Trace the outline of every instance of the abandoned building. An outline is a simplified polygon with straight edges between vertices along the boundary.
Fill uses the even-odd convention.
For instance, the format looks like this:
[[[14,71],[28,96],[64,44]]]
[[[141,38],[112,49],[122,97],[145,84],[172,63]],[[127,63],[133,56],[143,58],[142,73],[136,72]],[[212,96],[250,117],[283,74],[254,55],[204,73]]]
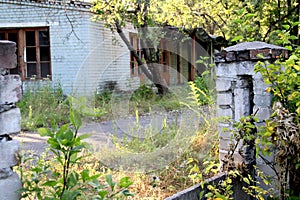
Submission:
[[[90,10],[91,6],[90,3],[82,1],[42,0],[0,0],[1,15],[0,22],[0,40],[8,40],[16,42],[17,46],[18,67],[10,71],[11,74],[20,74],[23,81],[23,86],[25,89],[39,80],[47,80],[54,84],[60,84],[64,93],[93,94],[95,91],[103,89],[107,83],[115,83],[118,90],[130,90],[138,87],[145,79],[145,77],[137,65],[133,57],[125,45],[121,40],[117,34],[112,33],[110,29],[105,28],[103,22],[92,20],[93,14]],[[223,40],[218,37],[212,37],[200,28],[192,31],[189,35],[190,39],[183,42],[174,44],[167,40],[162,40],[161,45],[162,50],[161,63],[162,67],[161,71],[168,85],[174,85],[183,83],[185,81],[192,81],[197,73],[195,69],[202,68],[195,62],[203,53],[219,47]],[[133,29],[127,28],[125,32],[133,46],[138,50],[139,46],[137,35]]]

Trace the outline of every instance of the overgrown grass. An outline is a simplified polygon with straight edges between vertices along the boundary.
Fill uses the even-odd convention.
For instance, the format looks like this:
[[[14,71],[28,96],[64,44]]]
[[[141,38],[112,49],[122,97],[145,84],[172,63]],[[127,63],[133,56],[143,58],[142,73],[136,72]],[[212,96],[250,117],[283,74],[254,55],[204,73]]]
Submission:
[[[178,131],[178,127],[172,126],[167,126],[158,133],[154,134],[149,129],[142,139],[138,137],[114,139],[115,146],[105,149],[104,146],[101,150],[97,149],[93,154],[101,163],[112,170],[114,177],[123,176],[130,176],[134,183],[130,189],[135,195],[129,199],[164,199],[172,195],[197,183],[193,175],[193,168],[204,169],[204,162],[209,160],[212,161],[218,161],[218,144],[217,121],[214,115],[214,109],[208,111],[206,107],[207,116],[206,121],[201,123],[198,130],[192,135],[187,136],[185,141],[181,140],[180,135],[185,133]]]
[[[43,85],[38,84],[37,87],[27,88],[21,100],[17,105],[20,108],[22,117],[21,125],[23,130],[35,130],[39,127],[48,127],[52,124],[58,123],[62,124],[67,122],[70,108],[68,102],[67,104],[66,99],[60,86],[54,87],[50,84],[47,83]]]
[[[103,175],[110,174],[117,179],[128,175],[135,183],[130,187],[130,191],[135,194],[131,199],[163,199],[194,184],[196,180],[192,177],[191,170],[196,164],[201,170],[204,160],[210,159],[211,160],[218,160],[218,148],[217,121],[214,115],[215,111],[213,106],[199,107],[205,104],[213,102],[211,98],[207,93],[194,84],[190,84],[190,89],[185,87],[179,88],[175,88],[173,93],[163,97],[157,97],[150,86],[142,86],[129,97],[129,114],[136,117],[136,125],[131,129],[132,133],[120,139],[114,138],[114,147],[98,149],[91,155],[87,156],[74,166],[80,171],[88,168],[91,173],[91,177],[95,173],[101,171]],[[68,118],[70,107],[70,100],[73,104],[72,107],[80,112],[83,117],[91,117],[95,120],[104,120],[113,119],[112,100],[113,99],[122,106],[122,98],[128,97],[121,95],[116,98],[111,91],[104,91],[94,96],[92,100],[88,100],[85,98],[65,98],[60,87],[54,88],[47,85],[36,90],[30,90],[25,93],[23,98],[19,105],[21,109],[23,120],[22,124],[25,129],[33,130],[39,127],[48,127],[52,124],[57,123],[65,123]],[[181,118],[181,112],[187,111],[188,113],[184,119],[180,124],[170,122],[164,118],[161,129],[156,129],[151,126],[145,129],[139,129],[138,121],[139,116],[154,111],[158,111],[161,109],[165,112],[176,110],[180,110],[180,112],[174,114],[172,118]],[[51,162],[51,155],[47,155],[47,158],[41,158],[46,162]],[[31,174],[24,174],[27,179],[34,178]],[[24,169],[28,169],[30,166],[23,164]],[[188,129],[184,127],[189,127],[190,123],[196,123]],[[142,130],[142,138],[137,134]],[[91,193],[87,192],[84,196],[88,197]],[[158,165],[152,169],[153,163]],[[193,122],[192,118],[200,119]],[[154,112],[154,119],[158,113]],[[152,157],[142,156],[150,154]],[[139,170],[128,170],[129,168]],[[122,161],[118,163],[117,159]],[[37,187],[44,188],[37,185]]]
[[[82,117],[98,121],[111,120],[115,118],[113,107],[124,107],[124,103],[128,104],[128,109],[125,114],[128,115],[135,115],[135,112],[138,110],[140,116],[152,112],[166,112],[174,110],[178,110],[184,107],[182,102],[187,102],[186,98],[189,90],[186,86],[182,86],[172,89],[170,93],[162,97],[157,95],[150,85],[142,85],[132,93],[124,93],[116,94],[108,90],[103,91],[90,97],[68,97],[64,94],[60,85],[53,87],[51,83],[42,83],[36,82],[33,87],[26,88],[24,95],[18,105],[21,111],[22,117],[22,129],[32,131],[40,127],[49,127],[53,124],[62,124],[66,123],[69,114],[70,104],[72,103],[73,107],[81,113]]]
[[[217,126],[218,120],[215,115],[215,109],[214,105],[201,106],[204,98],[206,102],[213,103],[212,99],[206,99],[208,96],[197,98],[202,94],[200,89],[191,83],[190,88],[189,97],[187,101],[180,105],[181,110],[175,118],[181,118],[179,125],[175,123],[171,124],[166,119],[162,120],[162,129],[158,130],[152,127],[145,128],[139,127],[139,120],[137,110],[136,113],[136,122],[130,130],[133,132],[126,133],[123,138],[114,137],[113,141],[116,147],[98,150],[94,154],[104,165],[111,167],[116,174],[125,174],[132,177],[134,183],[131,189],[136,195],[131,199],[163,199],[196,183],[195,177],[193,177],[194,169],[204,169],[203,163],[208,160],[213,161],[218,161],[218,144],[219,142],[217,130]],[[186,134],[190,131],[195,131],[188,134]],[[183,116],[186,111],[186,117]],[[142,128],[142,134],[139,132]],[[192,119],[200,119],[194,121]]]

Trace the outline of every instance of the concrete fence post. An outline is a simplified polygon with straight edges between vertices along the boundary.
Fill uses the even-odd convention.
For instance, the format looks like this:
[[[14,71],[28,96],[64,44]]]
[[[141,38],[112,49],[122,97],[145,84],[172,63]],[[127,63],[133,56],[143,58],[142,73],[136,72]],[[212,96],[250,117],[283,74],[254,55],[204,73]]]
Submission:
[[[20,110],[16,107],[16,103],[21,99],[22,93],[22,87],[21,79],[19,75],[9,75],[9,69],[16,68],[17,64],[16,47],[16,43],[8,41],[0,40],[0,199],[7,200],[16,200],[21,198],[21,195],[20,191],[21,187],[21,182],[17,174],[11,168],[19,163],[19,158],[18,154],[19,148],[19,142],[15,140],[12,140],[12,135],[19,133],[21,129],[20,124]]]
[[[219,53],[215,55],[216,69],[217,83],[216,81],[218,114],[219,117],[227,117],[229,118],[228,122],[223,122],[219,123],[219,129],[220,141],[219,152],[221,162],[230,149],[230,144],[233,142],[231,138],[232,123],[237,122],[243,116],[248,116],[257,112],[256,116],[259,120],[258,125],[264,125],[264,120],[270,117],[271,111],[271,106],[272,96],[264,90],[268,87],[264,82],[261,74],[254,72],[255,65],[259,60],[272,62],[279,58],[288,58],[288,50],[282,47],[256,41],[242,43],[226,48]],[[234,154],[236,164],[244,162],[245,164],[249,163],[251,164],[255,163],[262,170],[268,173],[272,173],[272,170],[268,169],[262,161],[256,160],[254,145],[252,145],[251,150],[248,146],[243,153],[247,156],[241,156],[238,148]],[[241,197],[238,199],[245,199],[249,197]],[[263,57],[256,55],[261,54]]]
[[[272,96],[264,90],[268,87],[264,82],[261,74],[254,72],[255,64],[259,61],[269,60],[271,62],[279,58],[288,58],[288,50],[282,47],[256,41],[254,42],[245,42],[226,48],[219,53],[215,55],[217,81],[216,81],[218,116],[223,117],[227,117],[234,121],[238,121],[243,116],[247,116],[253,114],[258,109],[257,117],[259,118],[259,124],[263,124],[264,120],[270,117]],[[220,145],[220,161],[226,155],[229,149],[230,139],[231,135],[229,131],[232,127],[232,124],[224,122],[219,123]],[[236,157],[237,162],[241,159],[237,152]],[[258,54],[262,55],[264,57],[257,57]],[[227,131],[223,131],[225,127]]]

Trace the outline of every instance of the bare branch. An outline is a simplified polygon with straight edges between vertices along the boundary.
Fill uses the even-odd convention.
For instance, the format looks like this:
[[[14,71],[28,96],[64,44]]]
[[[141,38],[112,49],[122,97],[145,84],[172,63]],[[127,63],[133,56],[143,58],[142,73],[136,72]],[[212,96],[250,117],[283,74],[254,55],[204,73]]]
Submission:
[[[84,42],[78,37],[78,36],[75,30],[74,26],[67,13],[65,9],[65,15],[67,19],[71,26],[71,32],[68,33],[66,37],[69,38],[72,34],[73,33],[76,38],[82,43]]]

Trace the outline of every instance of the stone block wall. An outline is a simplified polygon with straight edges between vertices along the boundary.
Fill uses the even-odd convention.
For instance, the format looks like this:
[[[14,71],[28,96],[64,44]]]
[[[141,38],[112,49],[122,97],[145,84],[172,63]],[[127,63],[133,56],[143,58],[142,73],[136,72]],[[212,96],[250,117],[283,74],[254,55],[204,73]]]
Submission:
[[[0,199],[11,200],[15,200],[20,199],[20,192],[18,191],[21,187],[21,182],[18,176],[11,168],[19,163],[18,156],[19,142],[16,140],[12,140],[12,135],[19,133],[21,129],[20,124],[20,110],[16,107],[16,103],[21,99],[22,93],[22,87],[21,79],[19,75],[8,75],[8,69],[16,68],[17,62],[17,58],[15,53],[16,49],[16,45],[14,42],[4,41],[0,41]]]
[[[218,116],[228,118],[232,121],[238,121],[243,116],[247,116],[257,112],[256,116],[259,118],[259,124],[263,124],[265,119],[269,117],[271,113],[271,106],[272,96],[265,91],[268,86],[265,84],[261,75],[254,72],[254,67],[258,60],[268,60],[271,62],[278,58],[288,58],[288,53],[287,49],[278,46],[272,45],[262,42],[245,42],[224,49],[221,53],[217,54],[215,58],[216,64],[216,74],[217,78],[216,85],[217,94]],[[220,146],[219,150],[220,154],[220,161],[226,155],[229,149],[231,141],[231,135],[230,130],[232,127],[232,123],[228,122],[219,122]],[[241,159],[237,152],[235,155],[237,160]],[[259,54],[263,55],[263,59],[257,56]]]

